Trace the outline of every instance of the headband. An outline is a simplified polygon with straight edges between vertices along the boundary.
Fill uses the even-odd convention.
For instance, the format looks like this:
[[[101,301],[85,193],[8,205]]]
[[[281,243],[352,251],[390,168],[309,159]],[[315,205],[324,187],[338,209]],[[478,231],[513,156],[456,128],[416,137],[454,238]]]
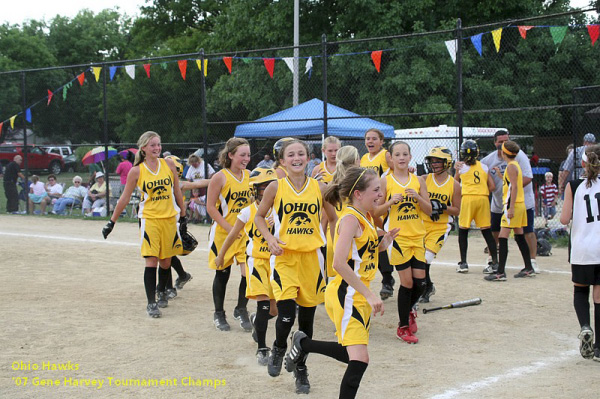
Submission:
[[[503,143],[502,146],[502,151],[506,154],[514,157],[518,154],[516,153],[514,153],[510,151],[505,147],[505,143]]]
[[[349,193],[349,195],[353,195],[352,194],[356,185],[361,178],[365,173],[367,170],[368,169],[364,169],[360,175],[358,177],[354,183]]]

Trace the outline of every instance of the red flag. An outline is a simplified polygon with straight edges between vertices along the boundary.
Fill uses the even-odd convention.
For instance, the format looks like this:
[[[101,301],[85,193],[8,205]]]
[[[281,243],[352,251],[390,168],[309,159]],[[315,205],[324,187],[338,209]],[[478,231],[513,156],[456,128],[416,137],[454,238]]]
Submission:
[[[151,64],[144,64],[143,66],[146,72],[148,78],[150,78],[150,70]]]
[[[0,122],[0,138],[2,137],[2,133],[3,123],[5,122]]]
[[[51,92],[48,88],[47,93],[48,91],[48,98],[47,105],[49,105],[53,96],[52,90]]]
[[[518,28],[519,32],[523,39],[526,39],[527,31],[533,28],[533,26],[518,26]]]
[[[264,64],[271,78],[273,79],[274,70],[275,60],[274,58],[263,58]]]
[[[187,79],[186,78],[186,72],[187,64],[187,60],[178,60],[178,64],[183,80]]]
[[[232,71],[232,57],[223,57],[223,61],[227,67],[228,70],[231,75]]]
[[[380,72],[380,68],[382,51],[374,51],[371,53],[371,57],[376,69],[378,73]]]
[[[85,80],[85,76],[84,73],[81,73],[81,74],[77,76],[77,78],[81,86],[83,86]]]
[[[587,28],[591,39],[592,45],[593,47],[600,34],[600,25],[588,25]]]

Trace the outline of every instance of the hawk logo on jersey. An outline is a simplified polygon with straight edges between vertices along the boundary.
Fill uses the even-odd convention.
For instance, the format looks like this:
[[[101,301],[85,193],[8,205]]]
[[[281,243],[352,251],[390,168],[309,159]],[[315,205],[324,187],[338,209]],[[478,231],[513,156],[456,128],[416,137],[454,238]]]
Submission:
[[[408,198],[405,199],[409,202],[404,202],[399,205],[398,210],[398,221],[405,220],[419,219],[419,215],[416,212],[416,206],[411,202],[416,200]]]
[[[286,215],[291,215],[289,219],[289,224],[294,227],[289,227],[286,232],[288,234],[299,234],[308,235],[313,234],[315,228],[309,227],[302,227],[300,226],[310,225],[312,221],[311,215],[319,221],[319,208],[318,204],[300,203],[288,203],[283,206],[283,213]]]
[[[398,208],[399,213],[407,214],[416,210],[416,208],[413,203],[407,202],[403,202],[405,203],[400,204]]]
[[[290,224],[297,226],[306,225],[304,224],[309,224],[311,221],[310,217],[305,213],[303,212],[297,212],[292,215],[290,219]]]
[[[240,197],[234,201],[234,203],[233,207],[238,208],[244,208],[248,202],[248,199],[244,197]]]
[[[154,193],[157,195],[160,195],[166,192],[168,190],[163,186],[158,186],[154,189]]]
[[[229,192],[228,193],[225,199],[228,203],[233,200],[233,203],[230,212],[233,213],[239,213],[247,205],[249,201],[248,199],[250,195],[250,190],[243,191],[239,191]]]

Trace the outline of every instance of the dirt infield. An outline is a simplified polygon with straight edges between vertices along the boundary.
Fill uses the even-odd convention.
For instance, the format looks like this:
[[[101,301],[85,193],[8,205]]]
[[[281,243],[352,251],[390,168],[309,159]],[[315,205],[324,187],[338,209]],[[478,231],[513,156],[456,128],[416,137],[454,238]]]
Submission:
[[[164,311],[160,320],[146,316],[143,283],[143,263],[139,255],[136,223],[119,223],[107,242],[99,234],[105,222],[5,215],[0,216],[0,240],[2,296],[0,303],[1,327],[0,398],[143,397],[295,398],[293,378],[283,370],[279,378],[272,378],[255,362],[255,345],[250,335],[241,331],[232,316],[240,273],[232,274],[225,307],[233,331],[226,333],[216,331],[212,322],[212,272],[207,269],[206,227],[191,226],[191,230],[200,240],[200,249],[182,260],[185,268],[194,277]],[[482,280],[483,240],[473,233],[469,250],[470,274],[462,275],[454,271],[458,253],[457,237],[451,237],[431,271],[437,290],[430,307],[476,297],[484,299],[482,305],[418,315],[419,344],[410,346],[394,338],[397,321],[396,297],[385,301],[386,315],[372,319],[369,367],[359,390],[359,397],[390,398],[525,398],[558,397],[597,398],[599,387],[600,363],[582,359],[578,351],[578,325],[572,306],[572,287],[565,249],[553,249],[554,255],[537,261],[544,273],[530,280],[511,278],[518,268],[508,268],[509,278],[506,283],[489,283]],[[316,354],[308,357],[312,397],[335,398],[345,366]],[[333,326],[322,307],[317,308],[315,338],[333,340]],[[519,265],[519,253],[514,242],[510,241],[509,265]],[[268,343],[274,338],[274,320],[269,323]],[[380,290],[379,274],[371,287]],[[255,310],[255,302],[249,302],[249,311]]]

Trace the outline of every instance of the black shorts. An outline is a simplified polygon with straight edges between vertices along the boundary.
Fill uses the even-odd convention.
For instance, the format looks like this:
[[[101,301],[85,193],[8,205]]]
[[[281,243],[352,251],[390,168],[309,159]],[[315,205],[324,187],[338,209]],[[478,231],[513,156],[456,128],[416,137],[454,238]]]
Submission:
[[[501,228],[501,225],[502,213],[499,213],[491,212],[491,231],[494,232],[499,232]]]
[[[571,265],[572,273],[572,282],[574,283],[586,285],[600,285],[600,265]]]
[[[414,269],[426,270],[426,263],[421,261],[420,261],[414,257],[412,257],[409,261],[403,264],[397,265],[395,265],[396,272],[397,271],[401,271],[405,270],[410,267]]]
[[[535,216],[534,212],[534,208],[532,208],[526,210],[527,216],[527,226],[523,228],[525,234],[528,233],[533,233],[534,231]]]

